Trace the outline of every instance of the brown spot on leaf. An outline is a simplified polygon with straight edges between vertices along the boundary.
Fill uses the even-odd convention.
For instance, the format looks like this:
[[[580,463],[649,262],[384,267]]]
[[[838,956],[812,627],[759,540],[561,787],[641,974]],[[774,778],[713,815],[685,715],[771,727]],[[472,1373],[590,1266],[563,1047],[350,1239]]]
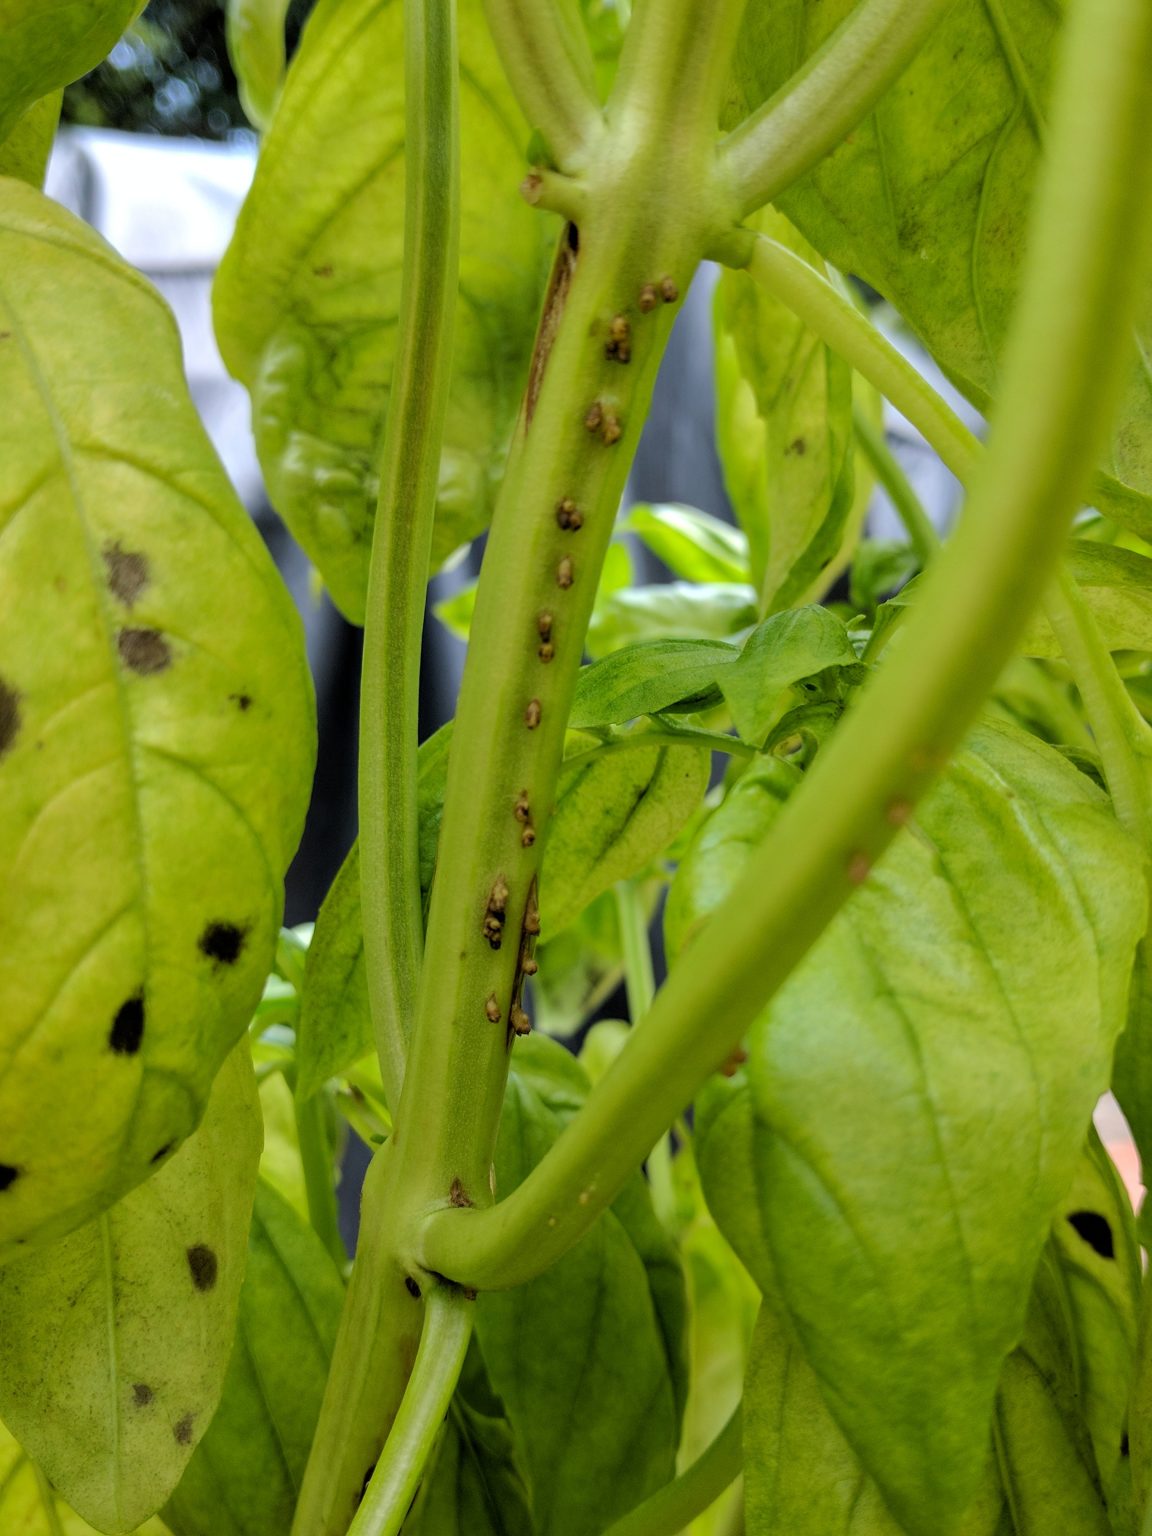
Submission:
[[[120,631],[118,637],[118,648],[121,661],[131,670],[141,675],[154,675],[165,671],[172,663],[171,648],[163,635],[155,629],[135,628],[125,628]]]
[[[187,1261],[194,1286],[198,1291],[205,1292],[210,1291],[215,1287],[218,1276],[218,1261],[215,1253],[208,1245],[198,1244],[187,1249]]]
[[[245,930],[233,923],[216,921],[208,924],[200,937],[199,948],[204,955],[218,964],[225,965],[232,965],[238,960],[243,950],[246,936]]]
[[[137,1383],[132,1388],[134,1405],[138,1407],[146,1407],[151,1404],[154,1399],[154,1393],[151,1387],[143,1383]]]
[[[470,1208],[473,1203],[466,1193],[459,1178],[454,1178],[450,1189],[449,1200],[450,1205],[456,1208]]]
[[[150,582],[150,566],[147,556],[141,552],[124,550],[118,541],[104,546],[102,553],[105,566],[107,586],[112,595],[130,609]]]
[[[194,1421],[193,1413],[187,1413],[173,1426],[173,1435],[178,1444],[187,1445],[191,1443]]]
[[[789,455],[803,456],[806,452],[806,440],[802,437],[796,437],[788,446],[785,452]]]
[[[138,993],[122,1004],[116,1014],[108,1038],[109,1047],[116,1054],[132,1056],[139,1052],[145,1025],[145,1013],[143,993]]]
[[[13,746],[21,724],[20,694],[0,678],[0,758]]]
[[[236,704],[241,712],[247,712],[251,707],[253,702],[251,696],[245,693],[231,694],[228,699]]]
[[[15,1182],[19,1176],[21,1170],[11,1165],[0,1163],[0,1193],[8,1190]]]

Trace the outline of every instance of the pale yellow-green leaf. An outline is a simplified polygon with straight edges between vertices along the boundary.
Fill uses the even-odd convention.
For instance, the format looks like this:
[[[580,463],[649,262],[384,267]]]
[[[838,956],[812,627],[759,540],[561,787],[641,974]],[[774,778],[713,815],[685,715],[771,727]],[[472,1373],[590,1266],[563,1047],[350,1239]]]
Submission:
[[[60,116],[62,92],[56,91],[33,103],[17,120],[0,146],[0,176],[16,177],[38,188],[42,187]]]
[[[257,445],[271,499],[320,571],[339,607],[357,623],[363,614],[377,486],[377,461],[390,387],[403,259],[404,137],[402,7],[398,0],[321,0],[306,26],[215,289],[216,330],[228,369],[251,391]],[[529,132],[512,99],[488,35],[479,0],[460,0],[462,206],[460,287],[434,546],[435,564],[487,524],[526,375],[554,227],[524,203],[518,192]]]
[[[0,1260],[11,1258],[21,1240],[49,1241],[86,1221],[142,1179],[197,1124],[216,1071],[252,1016],[272,959],[283,903],[282,875],[296,846],[308,796],[314,752],[314,707],[299,621],[256,530],[231,488],[186,393],[176,326],[156,293],[81,222],[26,184],[0,181],[0,690]]]
[[[70,83],[100,63],[135,16],[143,9],[143,0],[0,0],[0,139],[5,138],[19,117],[38,99]]]
[[[92,1527],[66,1506],[8,1431],[0,1423],[0,1528],[6,1536],[101,1536]],[[157,1518],[152,1518],[134,1536],[168,1536],[167,1527]]]
[[[261,1081],[259,1093],[264,1129],[264,1144],[261,1162],[261,1175],[305,1222],[309,1219],[306,1189],[299,1146],[293,1094],[282,1072],[272,1072]]]
[[[282,87],[286,64],[285,22],[291,0],[226,0],[226,29],[228,52],[236,74],[241,103],[248,118],[256,128],[266,131],[271,122]]]
[[[131,1531],[166,1503],[219,1403],[232,1346],[261,1146],[260,1110],[247,1040],[236,1047],[218,1074],[202,1124],[167,1165],[108,1212],[48,1249],[37,1251],[0,1271],[0,1415],[72,1507],[109,1536]]]

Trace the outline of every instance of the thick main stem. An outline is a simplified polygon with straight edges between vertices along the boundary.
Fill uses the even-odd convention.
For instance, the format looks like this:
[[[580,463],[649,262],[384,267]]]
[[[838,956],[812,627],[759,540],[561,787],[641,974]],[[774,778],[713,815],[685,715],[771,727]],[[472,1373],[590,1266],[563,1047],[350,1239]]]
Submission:
[[[551,1151],[510,1197],[491,1211],[434,1213],[425,1225],[423,1261],[463,1283],[487,1287],[514,1285],[542,1271],[579,1238],[708,1074],[722,1061],[891,840],[962,737],[1012,651],[1060,556],[1071,519],[1104,439],[1121,380],[1152,221],[1152,181],[1144,136],[1152,107],[1152,11],[1143,0],[1077,0],[1067,22],[1048,165],[1042,180],[1023,289],[1005,361],[1001,402],[988,454],[977,468],[967,514],[931,572],[900,644],[816,762],[733,892],[695,944],[691,964],[675,970],[648,1016]]]
[[[296,1536],[343,1536],[399,1407],[417,1348],[421,1307],[411,1296],[439,1279],[418,1264],[419,1225],[430,1207],[490,1203],[492,1158],[514,1030],[525,1025],[518,992],[537,927],[534,887],[555,794],[569,708],[601,564],[671,324],[704,250],[719,234],[712,137],[699,126],[715,119],[728,60],[715,58],[715,38],[731,38],[744,0],[663,0],[659,14],[680,54],[656,52],[643,83],[644,112],[634,110],[629,93],[608,103],[606,135],[582,185],[586,219],[563,234],[527,392],[485,554],[453,737],[414,1033],[392,1138],[375,1158],[366,1189],[359,1250],[296,1525]]]

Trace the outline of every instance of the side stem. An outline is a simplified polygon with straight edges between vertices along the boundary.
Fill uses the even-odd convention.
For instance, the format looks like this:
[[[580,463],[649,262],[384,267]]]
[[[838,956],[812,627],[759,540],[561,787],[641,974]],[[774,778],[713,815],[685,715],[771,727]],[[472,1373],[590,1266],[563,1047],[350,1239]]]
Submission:
[[[729,135],[720,148],[721,168],[733,190],[741,218],[766,205],[836,147],[854,129],[915,57],[930,33],[955,0],[862,0],[829,38],[787,83]]]
[[[406,104],[406,186],[404,255],[398,336],[384,445],[369,577],[361,698],[359,802],[362,908],[369,991],[386,1098],[393,1110],[399,1101],[408,1040],[415,1016],[422,948],[422,919],[418,859],[417,756],[421,641],[449,377],[458,272],[459,215],[458,114],[455,0],[405,0]]]
[[[349,1536],[398,1536],[417,1492],[464,1363],[473,1326],[474,1307],[453,1288],[441,1284],[433,1289],[426,1300],[426,1320],[411,1378],[388,1441],[372,1475],[359,1510],[349,1530]]]
[[[740,1474],[743,1464],[742,1438],[743,1432],[742,1406],[738,1405],[717,1438],[686,1471],[611,1526],[604,1536],[678,1536],[699,1515],[709,1510]]]
[[[573,175],[581,169],[594,148],[603,125],[595,87],[595,67],[587,39],[577,17],[568,15],[565,7],[550,0],[485,0],[485,16],[508,80],[530,125],[541,133],[560,171]]]
[[[709,1073],[717,1068],[886,847],[961,739],[1011,653],[1060,556],[1072,517],[1104,440],[1122,378],[1152,222],[1152,170],[1144,141],[1152,104],[1152,11],[1143,0],[1078,0],[1070,9],[1059,71],[1049,159],[1041,183],[1024,283],[1004,365],[1001,401],[988,453],[976,468],[967,514],[932,569],[900,645],[818,759],[714,920],[696,942],[692,964],[675,970],[648,1016],[548,1155],[508,1199],[490,1211],[436,1211],[424,1222],[423,1263],[466,1284],[488,1287],[513,1285],[541,1272],[581,1236]]]

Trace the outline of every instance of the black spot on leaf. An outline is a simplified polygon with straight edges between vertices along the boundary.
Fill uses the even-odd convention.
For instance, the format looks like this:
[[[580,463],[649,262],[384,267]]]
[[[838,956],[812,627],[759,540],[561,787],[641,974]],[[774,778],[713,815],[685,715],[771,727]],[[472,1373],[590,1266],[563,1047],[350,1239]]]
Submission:
[[[0,758],[13,746],[21,724],[20,694],[0,678]]]
[[[172,1151],[175,1144],[174,1142],[168,1142],[158,1149],[152,1156],[150,1160],[152,1164],[156,1164],[162,1161]]]
[[[151,1404],[154,1398],[154,1393],[152,1388],[146,1384],[138,1383],[132,1387],[134,1404],[138,1407],[145,1407]]]
[[[139,1051],[144,1030],[145,1016],[143,993],[139,993],[123,1003],[116,1014],[109,1036],[109,1045],[114,1054],[133,1055]]]
[[[212,1290],[216,1284],[218,1273],[218,1260],[213,1250],[206,1245],[197,1244],[187,1250],[187,1259],[193,1283],[198,1291],[205,1292]]]
[[[107,586],[112,595],[130,609],[150,582],[150,570],[148,559],[143,553],[124,550],[118,541],[105,546],[102,552],[105,565]]]
[[[126,667],[141,675],[153,675],[163,672],[172,664],[172,653],[168,642],[160,632],[154,629],[126,628],[119,631],[118,647],[121,660]]]
[[[229,695],[230,700],[235,703],[241,712],[246,712],[250,709],[253,702],[251,696],[245,693]]]
[[[235,924],[224,922],[212,922],[206,927],[199,940],[199,948],[203,954],[218,964],[231,965],[237,961],[243,949],[246,935],[244,930]]]
[[[1126,1430],[1122,1435],[1120,1449],[1120,1453],[1122,1457],[1127,1457],[1130,1453],[1129,1435]]]
[[[1070,1214],[1067,1218],[1068,1222],[1082,1239],[1103,1259],[1114,1260],[1115,1252],[1113,1234],[1109,1223],[1105,1217],[1094,1211],[1078,1211]]]
[[[186,1445],[191,1442],[194,1422],[194,1415],[188,1412],[173,1427],[174,1438],[180,1445]]]
[[[19,1176],[20,1170],[14,1166],[0,1163],[0,1193],[8,1190],[14,1183]]]

